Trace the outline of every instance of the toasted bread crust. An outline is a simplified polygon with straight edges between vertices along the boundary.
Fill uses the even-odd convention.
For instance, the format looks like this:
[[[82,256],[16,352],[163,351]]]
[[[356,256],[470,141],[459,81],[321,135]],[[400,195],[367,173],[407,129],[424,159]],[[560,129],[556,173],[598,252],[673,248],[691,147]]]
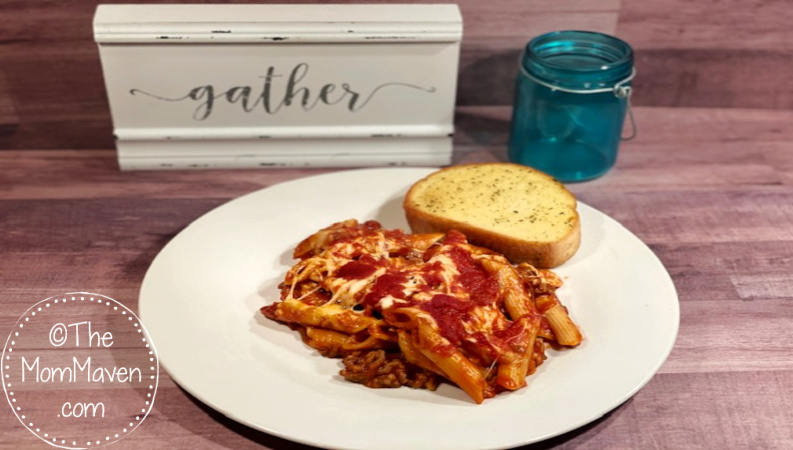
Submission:
[[[579,247],[581,227],[574,196],[559,182],[548,175],[527,167],[508,163],[487,163],[451,166],[437,171],[414,184],[406,195],[403,204],[408,223],[413,233],[442,232],[455,229],[465,234],[471,243],[488,248],[503,254],[514,263],[527,262],[537,267],[548,268],[559,266],[573,256]]]

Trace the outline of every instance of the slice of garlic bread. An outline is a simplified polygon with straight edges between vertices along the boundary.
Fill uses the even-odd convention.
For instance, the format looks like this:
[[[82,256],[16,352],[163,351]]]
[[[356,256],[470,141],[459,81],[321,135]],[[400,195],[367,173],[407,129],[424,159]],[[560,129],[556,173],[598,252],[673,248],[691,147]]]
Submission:
[[[575,254],[580,244],[580,223],[574,195],[561,183],[545,173],[520,165],[505,163],[486,163],[451,166],[433,173],[413,185],[406,195],[403,205],[408,223],[413,233],[445,232],[453,228],[464,233],[472,244],[488,248],[503,254],[513,262],[527,262],[537,267],[548,268],[559,266]]]

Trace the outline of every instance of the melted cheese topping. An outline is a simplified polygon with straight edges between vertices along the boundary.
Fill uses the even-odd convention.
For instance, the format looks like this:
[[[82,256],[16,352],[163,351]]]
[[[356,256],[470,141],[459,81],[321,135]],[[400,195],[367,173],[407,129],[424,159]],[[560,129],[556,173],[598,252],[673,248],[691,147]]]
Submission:
[[[369,222],[352,226],[347,222],[322,232],[334,237],[315,249],[310,259],[320,259],[322,263],[313,262],[302,269],[322,272],[305,275],[298,271],[290,276],[295,280],[307,277],[318,282],[318,288],[328,293],[326,305],[337,305],[363,315],[378,317],[393,309],[410,308],[416,316],[426,317],[449,343],[458,345],[463,341],[481,344],[494,342],[491,334],[503,331],[513,323],[504,316],[501,296],[495,277],[483,268],[480,260],[490,258],[507,263],[503,257],[470,245],[460,233],[451,232],[441,239],[433,239],[386,230]],[[293,289],[287,295],[287,299],[296,295]]]
[[[324,285],[332,293],[332,296],[328,303],[337,303],[347,308],[352,308],[357,304],[356,300],[360,295],[373,280],[384,273],[386,269],[380,268],[375,271],[371,276],[361,279],[356,279],[348,280],[343,278],[333,277],[326,278]]]

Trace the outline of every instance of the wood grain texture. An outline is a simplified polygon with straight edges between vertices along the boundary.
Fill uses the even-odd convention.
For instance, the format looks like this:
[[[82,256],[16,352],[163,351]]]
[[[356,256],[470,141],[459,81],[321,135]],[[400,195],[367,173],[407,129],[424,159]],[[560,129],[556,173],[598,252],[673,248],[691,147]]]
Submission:
[[[793,109],[793,92],[787,81],[793,73],[790,57],[793,52],[793,31],[789,25],[793,17],[793,9],[786,0],[753,0],[744,2],[711,0],[693,2],[682,0],[624,0],[621,5],[617,34],[631,43],[635,50],[638,75],[634,83],[634,102],[639,105]]]
[[[47,0],[34,0],[27,2],[0,1],[0,22],[6,24],[0,31],[0,60],[6,75],[5,95],[0,88],[0,149],[99,149],[113,147],[112,127],[97,48],[93,40],[91,24],[97,1],[58,2]],[[612,33],[616,30],[619,0],[598,1],[502,0],[489,2],[462,0],[457,2],[463,12],[465,32],[462,45],[458,89],[458,103],[466,105],[511,104],[517,57],[527,39],[544,32],[564,28],[577,28]],[[371,3],[434,3],[426,1],[389,0]],[[288,3],[351,3],[347,1],[312,1],[303,0]],[[16,107],[15,117],[4,118],[9,104]],[[15,127],[3,127],[3,122],[15,121]],[[163,0],[144,3],[181,3]],[[252,3],[245,0],[215,3]]]
[[[619,1],[555,2],[534,1],[528,2],[502,1],[495,2],[480,2],[460,3],[464,19],[464,37],[462,41],[457,105],[511,105],[513,101],[513,87],[518,70],[518,62],[524,47],[531,38],[548,32],[566,29],[579,29],[614,34],[616,30],[619,7]]]
[[[638,48],[702,49],[775,50],[791,50],[793,30],[789,27],[791,14],[790,3],[785,0],[759,0],[737,1],[706,0],[693,2],[682,0],[623,0],[621,5],[619,31],[631,37],[631,42]]]
[[[788,81],[793,72],[789,60],[793,47],[789,24],[793,18],[793,10],[785,0],[754,0],[746,2],[708,0],[699,2],[650,0],[599,1],[501,0],[488,2],[459,0],[465,23],[458,86],[458,105],[511,105],[517,59],[528,38],[547,31],[576,28],[615,34],[633,45],[639,74],[635,81],[634,101],[635,105],[664,106],[793,109],[793,86]],[[97,149],[113,147],[112,128],[98,54],[92,35],[91,22],[97,1],[56,2],[49,0],[22,2],[2,0],[0,4],[0,57],[5,80],[0,86],[0,149]],[[426,3],[421,1],[388,0],[375,3]],[[312,2],[304,0],[291,3],[339,3],[335,1]],[[165,0],[146,3],[173,3]],[[218,3],[244,3],[248,0]]]
[[[675,347],[658,374],[633,397],[597,421],[566,434],[525,448],[533,450],[546,449],[789,449],[793,443],[793,344],[787,337],[793,314],[793,132],[793,111],[691,108],[639,107],[635,110],[640,132],[636,139],[623,143],[616,169],[596,181],[569,185],[580,200],[612,216],[647,243],[672,275],[681,303],[680,330]],[[138,291],[149,264],[171,238],[199,216],[227,200],[266,186],[328,170],[118,172],[113,150],[0,151],[0,333],[5,337],[20,314],[37,301],[60,292],[93,289],[136,309]],[[162,370],[156,407],[139,429],[113,447],[121,449],[175,448],[309,449],[303,446],[247,428],[208,408],[179,388]],[[459,108],[454,162],[504,161],[511,109],[507,106]],[[0,407],[0,449],[47,448],[21,426],[8,408]]]
[[[554,29],[581,28],[617,34],[634,45],[639,76],[634,84],[638,138],[622,144],[616,168],[598,180],[569,186],[579,199],[618,220],[648,244],[671,273],[681,300],[680,333],[671,355],[655,377],[631,399],[593,423],[526,449],[790,449],[793,445],[793,345],[787,337],[793,318],[793,105],[791,20],[793,8],[784,0],[718,1],[640,1],[460,0],[466,26],[460,68],[454,162],[505,161],[515,65],[522,46],[533,35]],[[61,292],[90,289],[111,296],[135,311],[140,284],[151,261],[169,240],[199,216],[228,200],[272,184],[330,171],[326,169],[144,172],[118,172],[100,65],[90,26],[96,1],[0,1],[0,148],[0,279],[0,336],[6,336],[20,314],[36,301]],[[178,387],[163,370],[154,410],[135,434],[113,446],[120,449],[177,448],[306,449],[310,448],[244,427],[207,407]],[[21,426],[8,408],[0,407],[0,449],[48,448]]]
[[[634,83],[635,92],[634,103],[640,105],[793,109],[793,93],[785,87],[793,71],[790,67],[790,58],[793,48],[786,50],[738,50],[730,48],[708,49],[650,49],[636,50],[636,66],[638,73]]]

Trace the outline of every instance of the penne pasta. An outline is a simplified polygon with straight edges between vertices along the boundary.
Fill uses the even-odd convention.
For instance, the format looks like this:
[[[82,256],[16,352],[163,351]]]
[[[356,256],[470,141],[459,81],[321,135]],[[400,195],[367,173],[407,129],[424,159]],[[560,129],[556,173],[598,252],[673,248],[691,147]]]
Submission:
[[[365,330],[377,323],[377,319],[356,314],[350,310],[344,309],[335,305],[311,306],[296,300],[288,300],[277,304],[273,308],[263,312],[266,316],[279,321],[317,327],[326,328],[351,334]]]
[[[407,361],[424,369],[445,377],[446,375],[432,360],[423,355],[419,347],[415,344],[414,344],[410,334],[406,331],[400,329],[398,341],[399,347]]]
[[[539,317],[535,315],[524,315],[519,319],[518,324],[524,331],[516,335],[516,339],[520,341],[511,344],[515,351],[504,353],[502,362],[500,361],[498,374],[497,376],[498,384],[508,390],[515,390],[526,386],[526,377],[529,373],[531,360],[535,349],[534,344],[539,326]]]
[[[535,309],[529,292],[523,287],[523,283],[518,274],[511,265],[503,261],[497,261],[490,259],[486,259],[482,261],[483,266],[493,273],[498,281],[502,293],[504,298],[504,305],[510,317],[515,320],[525,315],[533,314]]]
[[[554,294],[542,295],[537,298],[537,303],[538,307],[542,312],[554,334],[556,340],[560,345],[569,346],[576,346],[580,344],[582,340],[582,336],[578,328],[570,318],[567,311]]]
[[[305,327],[305,337],[304,341],[311,347],[316,349],[324,355],[337,355],[350,336],[346,334],[335,331],[312,327]]]
[[[446,341],[428,321],[420,321],[417,335],[419,344],[417,348],[421,354],[437,366],[444,375],[460,387],[477,403],[483,403],[485,392],[485,379],[480,367],[472,363]]]
[[[581,343],[582,337],[577,327],[570,318],[563,305],[557,304],[545,312],[545,316],[550,326],[554,333],[556,340],[560,345],[567,346],[576,346]]]
[[[293,253],[299,260],[286,274],[280,286],[282,299],[260,310],[268,318],[289,324],[300,331],[306,344],[328,357],[342,357],[345,368],[340,372],[346,379],[374,388],[407,386],[434,389],[442,378],[461,388],[476,404],[503,391],[514,391],[527,385],[527,379],[545,359],[545,350],[552,342],[566,347],[578,345],[582,339],[581,333],[554,292],[563,284],[556,274],[524,264],[513,266],[503,255],[469,244],[463,234],[457,232],[409,235],[397,230],[384,230],[378,223],[347,220],[321,230],[300,243]]]

